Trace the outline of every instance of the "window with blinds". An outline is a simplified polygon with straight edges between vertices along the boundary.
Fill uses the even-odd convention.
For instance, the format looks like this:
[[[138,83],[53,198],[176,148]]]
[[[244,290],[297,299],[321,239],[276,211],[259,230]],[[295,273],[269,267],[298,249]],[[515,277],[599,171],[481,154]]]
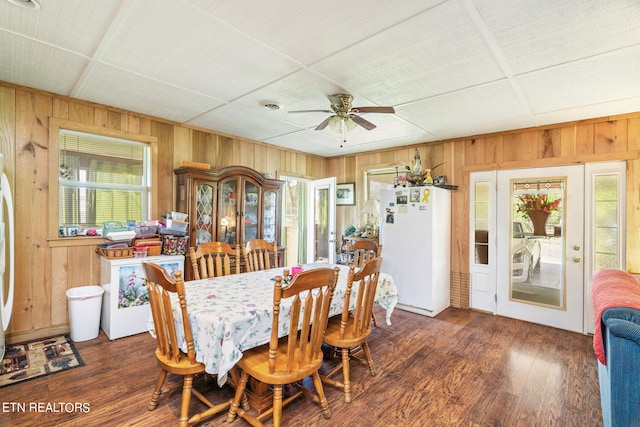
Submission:
[[[60,129],[59,140],[59,225],[79,225],[86,228],[101,227],[105,221],[120,221],[124,223],[129,220],[140,222],[148,218],[150,170],[150,150],[148,144],[110,137]]]

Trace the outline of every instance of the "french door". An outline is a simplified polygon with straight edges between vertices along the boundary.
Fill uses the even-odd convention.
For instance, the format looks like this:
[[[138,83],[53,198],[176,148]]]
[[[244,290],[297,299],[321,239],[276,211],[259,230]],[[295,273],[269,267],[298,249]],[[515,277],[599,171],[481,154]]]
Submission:
[[[498,171],[497,205],[502,207],[497,211],[497,258],[509,262],[497,262],[497,314],[578,332],[583,332],[584,271],[583,264],[584,242],[584,169],[582,165],[570,166]],[[545,216],[540,221],[537,216]]]
[[[472,308],[518,319],[584,333],[593,332],[593,313],[590,300],[591,278],[596,271],[602,268],[625,269],[625,162],[607,162],[570,166],[470,173],[471,204],[470,219],[470,273],[471,277],[470,304]]]

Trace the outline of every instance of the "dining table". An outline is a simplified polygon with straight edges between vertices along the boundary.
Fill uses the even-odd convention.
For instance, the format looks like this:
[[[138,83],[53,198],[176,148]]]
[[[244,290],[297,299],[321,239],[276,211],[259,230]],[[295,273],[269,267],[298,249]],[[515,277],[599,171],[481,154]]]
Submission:
[[[192,331],[197,361],[203,363],[208,374],[217,375],[219,385],[223,386],[226,382],[228,373],[242,357],[243,351],[268,343],[271,335],[275,276],[283,276],[283,267],[190,281],[185,281],[185,293],[187,304],[187,311]],[[339,268],[339,276],[330,308],[330,316],[342,314],[349,269],[346,265],[316,263],[302,265],[304,271],[319,268]],[[380,272],[375,301],[386,310],[386,323],[391,326],[391,316],[398,299],[398,293],[392,277],[388,273]],[[183,332],[182,318],[177,295],[172,294],[172,304],[179,344],[186,353],[186,344]],[[286,298],[281,305],[279,328],[279,336],[286,336],[289,321]],[[153,319],[149,318],[149,333],[154,334]],[[354,293],[357,286],[354,282]]]

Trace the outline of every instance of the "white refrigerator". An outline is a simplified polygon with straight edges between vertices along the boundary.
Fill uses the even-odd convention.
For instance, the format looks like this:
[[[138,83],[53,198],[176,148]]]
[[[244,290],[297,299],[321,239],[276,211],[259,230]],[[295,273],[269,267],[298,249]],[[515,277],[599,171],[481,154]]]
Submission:
[[[7,330],[11,316],[13,303],[14,285],[14,218],[12,198],[9,182],[6,175],[3,173],[4,159],[2,154],[0,154],[0,361],[4,357],[5,351],[5,331]]]
[[[450,306],[450,239],[451,217],[451,194],[450,190],[432,186],[422,187],[400,187],[381,190],[380,203],[381,211],[380,224],[380,238],[383,260],[382,270],[391,275],[398,289],[399,297],[397,308],[429,316],[435,316]]]

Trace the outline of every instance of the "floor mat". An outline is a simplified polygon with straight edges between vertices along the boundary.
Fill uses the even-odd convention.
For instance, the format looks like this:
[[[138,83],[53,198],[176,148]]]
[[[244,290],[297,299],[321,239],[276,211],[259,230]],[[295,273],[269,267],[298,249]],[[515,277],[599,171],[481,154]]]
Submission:
[[[59,372],[85,365],[69,336],[58,336],[23,344],[7,345],[0,369],[0,387],[1,387]]]

